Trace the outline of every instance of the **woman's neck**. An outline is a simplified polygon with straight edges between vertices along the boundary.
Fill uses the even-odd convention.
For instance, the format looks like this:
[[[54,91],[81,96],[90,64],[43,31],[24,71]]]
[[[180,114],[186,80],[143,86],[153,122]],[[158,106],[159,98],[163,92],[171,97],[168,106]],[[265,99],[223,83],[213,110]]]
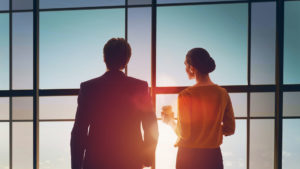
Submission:
[[[211,80],[208,74],[197,74],[196,77],[196,85],[214,85],[214,84]]]

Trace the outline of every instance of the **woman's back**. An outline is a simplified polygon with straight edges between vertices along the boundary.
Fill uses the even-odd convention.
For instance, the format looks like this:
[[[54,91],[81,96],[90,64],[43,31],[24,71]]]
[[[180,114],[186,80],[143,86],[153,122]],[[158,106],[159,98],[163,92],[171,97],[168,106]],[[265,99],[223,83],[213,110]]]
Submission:
[[[216,85],[211,85],[205,86],[195,85],[184,90],[179,94],[178,99],[178,120],[177,127],[176,131],[179,137],[178,138],[176,145],[181,147],[196,148],[215,148],[219,147],[222,143],[223,135],[230,135],[234,133],[235,127],[234,115],[229,95],[225,89]]]

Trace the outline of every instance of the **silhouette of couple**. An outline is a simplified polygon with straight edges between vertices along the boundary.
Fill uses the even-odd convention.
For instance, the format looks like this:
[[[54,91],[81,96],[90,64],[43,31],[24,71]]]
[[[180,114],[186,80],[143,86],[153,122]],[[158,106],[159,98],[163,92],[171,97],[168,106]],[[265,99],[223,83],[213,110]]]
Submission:
[[[103,50],[104,58],[107,70],[103,75],[94,79],[81,83],[78,98],[78,104],[74,126],[71,135],[71,159],[72,169],[139,169],[146,167],[153,166],[156,147],[158,139],[158,128],[156,115],[152,105],[147,82],[126,76],[122,71],[129,62],[131,55],[131,48],[127,41],[121,38],[112,38],[105,45]],[[177,122],[165,112],[163,118],[163,122],[171,126],[178,136],[175,146],[178,147],[176,166],[177,169],[223,169],[223,164],[222,155],[219,147],[222,143],[223,135],[227,136],[233,134],[235,130],[235,124],[234,115],[229,95],[225,89],[212,82],[209,77],[209,73],[213,71],[216,66],[214,61],[206,50],[201,48],[194,48],[187,53],[185,62],[186,70],[189,79],[196,79],[196,84],[181,91],[178,96],[178,117]]]

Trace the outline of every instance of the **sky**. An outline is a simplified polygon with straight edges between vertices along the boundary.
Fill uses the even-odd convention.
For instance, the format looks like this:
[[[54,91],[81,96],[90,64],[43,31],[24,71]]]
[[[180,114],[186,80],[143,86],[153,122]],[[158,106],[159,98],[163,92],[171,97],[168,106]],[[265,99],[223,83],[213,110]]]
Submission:
[[[185,55],[189,49],[196,47],[206,48],[216,62],[217,66],[216,71],[212,75],[212,79],[219,85],[247,85],[247,65],[248,7],[245,3],[232,5],[215,5],[158,7],[157,12],[157,86],[186,86],[191,85],[195,82],[187,80],[184,64]],[[47,12],[40,12],[40,89],[57,89],[78,88],[81,82],[101,75],[106,70],[103,61],[102,49],[106,41],[112,37],[125,37],[125,9],[120,9],[90,10]],[[275,5],[272,1],[267,3],[253,3],[252,10],[251,84],[274,84],[275,76]],[[129,8],[128,13],[128,40],[132,47],[132,57],[128,67],[128,74],[146,81],[150,84],[151,68],[151,8]],[[32,12],[13,14],[13,89],[32,89]],[[69,148],[70,134],[74,122],[40,122],[40,169],[70,169],[70,152]],[[284,69],[284,84],[300,84],[299,76],[300,30],[300,17],[300,2],[286,2],[285,10]],[[269,169],[273,167],[274,139],[274,120],[270,119],[250,120],[250,169]],[[222,149],[225,169],[246,169],[246,120],[237,120],[237,130],[234,136],[224,138]],[[32,167],[32,122],[15,122],[13,126],[13,138],[14,154],[13,161],[15,169],[27,169]],[[283,124],[283,169],[297,169],[300,152],[300,119],[284,119]],[[77,96],[53,97],[40,97],[40,119],[72,119],[75,115]],[[173,147],[176,137],[170,128],[159,121],[160,137],[157,150],[157,169],[174,169],[177,149]],[[9,16],[5,13],[0,13],[0,90],[8,90],[9,64]],[[274,116],[274,93],[251,93],[250,115],[257,116]],[[32,119],[32,98],[13,98],[13,118],[18,119]],[[300,116],[299,108],[300,92],[284,92],[283,97],[283,111],[285,116]],[[0,134],[5,139],[0,139],[0,168],[8,169],[9,122],[0,122]],[[246,93],[230,93],[233,104],[236,117],[246,117],[247,105],[247,98]],[[158,94],[156,112],[159,118],[162,105],[172,105],[175,115],[177,111],[177,94]],[[63,3],[57,0],[51,1],[41,0],[41,7],[78,7],[78,3]],[[0,98],[0,120],[8,119],[9,107],[8,98]],[[103,1],[101,5],[122,4],[121,0]],[[84,5],[92,6],[101,1],[89,1]],[[0,10],[5,9],[5,0],[0,0]],[[165,0],[158,0],[158,3],[165,3]]]

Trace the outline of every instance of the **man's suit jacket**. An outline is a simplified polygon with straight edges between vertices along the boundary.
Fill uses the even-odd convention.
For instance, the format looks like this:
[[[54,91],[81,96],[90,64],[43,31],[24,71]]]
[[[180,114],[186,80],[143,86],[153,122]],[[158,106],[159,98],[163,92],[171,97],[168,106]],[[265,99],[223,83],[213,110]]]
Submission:
[[[72,169],[103,169],[134,169],[141,168],[143,164],[151,162],[155,152],[158,136],[158,131],[156,115],[152,106],[151,99],[148,90],[148,83],[131,77],[127,77],[122,71],[107,71],[105,74],[97,78],[81,83],[78,99],[78,104],[74,126],[71,135],[71,157]]]

